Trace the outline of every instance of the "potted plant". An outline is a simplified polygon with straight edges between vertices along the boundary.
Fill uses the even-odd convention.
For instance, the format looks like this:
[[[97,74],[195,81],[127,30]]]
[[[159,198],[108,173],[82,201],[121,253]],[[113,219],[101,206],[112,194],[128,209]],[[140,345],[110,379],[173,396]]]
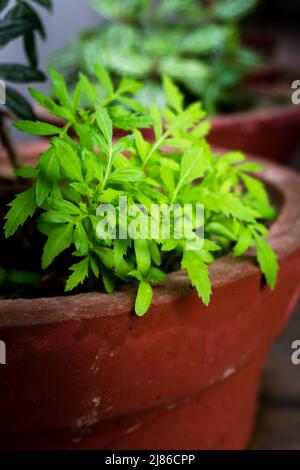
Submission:
[[[32,264],[41,255],[43,272],[36,290],[17,295],[3,282],[0,304],[0,337],[7,347],[7,363],[1,370],[0,411],[2,421],[0,447],[23,449],[185,449],[232,449],[246,447],[251,430],[259,378],[270,344],[286,322],[299,292],[300,269],[299,206],[300,177],[296,173],[267,162],[263,170],[258,162],[246,161],[239,151],[217,156],[206,141],[207,125],[199,102],[184,107],[183,95],[169,78],[163,78],[168,105],[162,113],[154,103],[149,111],[156,139],[148,143],[137,128],[141,122],[136,116],[134,100],[126,101],[133,111],[112,103],[124,85],[124,79],[116,89],[107,71],[98,66],[98,82],[93,84],[82,74],[73,94],[69,94],[62,76],[53,71],[54,101],[34,91],[39,103],[67,120],[64,129],[42,122],[21,121],[16,124],[17,129],[33,134],[52,135],[50,148],[41,155],[36,165],[23,167],[18,174],[29,181],[28,187],[10,202],[4,229],[9,241],[15,232],[21,237],[27,222],[33,224],[27,244]],[[113,140],[113,127],[126,123],[130,135]],[[78,140],[71,139],[67,133],[71,127],[76,129]],[[16,243],[10,246],[13,254],[19,249]],[[261,170],[259,180],[250,174]],[[159,213],[151,211],[153,205],[162,209]],[[130,80],[125,80],[126,88],[134,86]],[[0,251],[8,252],[7,240]],[[188,213],[180,211],[187,205]],[[152,231],[152,222],[158,231]]]
[[[180,86],[190,101],[201,100],[210,116],[214,116],[211,133],[209,139],[212,144],[259,154],[277,160],[283,159],[292,153],[298,142],[300,119],[299,108],[291,105],[290,81],[284,93],[266,93],[258,86],[263,77],[254,79],[253,74],[268,59],[260,56],[244,44],[241,33],[240,22],[257,5],[257,0],[238,2],[234,0],[220,0],[211,2],[192,0],[185,1],[163,0],[159,5],[154,1],[91,0],[92,5],[104,19],[98,27],[84,33],[72,43],[70,47],[59,52],[54,59],[54,65],[66,73],[70,86],[79,69],[93,77],[94,64],[99,62],[109,70],[116,78],[127,76],[143,81],[145,86],[138,94],[138,99],[145,104],[154,101],[163,106],[164,98],[160,83],[162,75],[166,73]],[[252,80],[244,80],[252,73]],[[43,119],[50,119],[45,114]]]

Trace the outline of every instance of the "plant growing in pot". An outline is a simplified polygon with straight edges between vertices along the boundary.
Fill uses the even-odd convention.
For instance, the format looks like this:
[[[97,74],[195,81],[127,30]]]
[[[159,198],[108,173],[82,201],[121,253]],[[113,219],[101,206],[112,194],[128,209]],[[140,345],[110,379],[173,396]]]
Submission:
[[[182,94],[166,76],[164,83],[169,106],[162,113],[155,104],[150,108],[156,141],[148,143],[138,130],[135,113],[127,110],[127,125],[134,128],[130,135],[113,141],[112,130],[120,118],[121,110],[110,104],[116,90],[106,70],[98,68],[102,92],[83,75],[73,95],[69,95],[62,77],[54,72],[56,103],[38,93],[39,101],[69,115],[70,119],[64,129],[37,122],[20,121],[15,127],[30,133],[53,135],[49,150],[41,155],[36,167],[25,167],[21,173],[33,183],[11,202],[5,225],[6,236],[11,236],[33,216],[38,232],[34,252],[41,250],[43,267],[46,271],[35,298],[1,299],[0,304],[0,336],[8,351],[7,365],[0,372],[6,386],[0,389],[0,411],[3,424],[0,443],[1,448],[61,449],[114,448],[122,449],[161,448],[244,448],[251,430],[259,376],[270,344],[285,322],[299,291],[299,176],[268,162],[259,180],[248,174],[261,168],[257,162],[245,162],[242,153],[230,152],[222,156],[215,155],[206,141],[207,126],[201,106],[197,103],[184,108]],[[269,200],[270,195],[277,206],[279,215],[271,227],[270,238],[281,263],[276,289],[277,257],[267,241],[267,222],[277,216]],[[180,231],[180,207],[188,203],[187,231]],[[66,131],[75,126],[79,140],[72,140]],[[52,282],[51,296],[41,297],[51,278]],[[165,206],[160,215],[150,210],[157,204]],[[263,279],[255,261],[256,256],[268,286]],[[162,235],[169,220],[170,234]],[[197,211],[197,203],[205,206],[205,212]],[[154,221],[158,232],[148,230]],[[124,216],[124,199],[128,204]]]
[[[164,98],[160,83],[162,75],[166,73],[179,84],[191,101],[202,100],[208,113],[216,118],[212,120],[212,130],[209,139],[212,144],[259,154],[278,160],[290,155],[298,141],[300,118],[299,108],[290,105],[290,81],[284,94],[265,93],[261,87],[252,88],[245,83],[245,77],[263,64],[265,60],[243,43],[240,22],[257,5],[257,0],[238,2],[234,0],[220,0],[211,2],[192,0],[182,2],[175,0],[164,0],[158,5],[156,1],[93,0],[92,4],[105,20],[98,27],[84,33],[68,48],[58,53],[53,64],[66,73],[70,86],[79,69],[92,76],[94,64],[100,62],[117,77],[127,76],[144,81],[145,87],[138,94],[138,99],[145,103],[156,101],[163,106]],[[44,119],[51,118],[44,114]]]

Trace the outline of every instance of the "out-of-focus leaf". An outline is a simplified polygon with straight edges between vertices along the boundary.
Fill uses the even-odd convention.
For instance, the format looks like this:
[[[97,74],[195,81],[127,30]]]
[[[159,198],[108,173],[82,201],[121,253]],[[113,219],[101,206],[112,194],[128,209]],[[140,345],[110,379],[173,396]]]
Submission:
[[[9,109],[15,114],[19,117],[23,119],[34,120],[35,116],[31,105],[19,92],[14,89],[10,87],[6,87],[6,104]]]

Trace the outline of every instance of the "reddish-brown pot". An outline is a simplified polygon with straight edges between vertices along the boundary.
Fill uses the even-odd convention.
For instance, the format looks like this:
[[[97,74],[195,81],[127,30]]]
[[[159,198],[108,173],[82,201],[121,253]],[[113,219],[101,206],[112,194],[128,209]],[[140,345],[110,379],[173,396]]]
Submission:
[[[285,161],[289,159],[299,143],[300,137],[300,106],[292,105],[287,105],[279,107],[263,110],[244,112],[218,116],[212,119],[212,129],[208,137],[208,141],[213,145],[227,149],[234,149],[243,151],[249,153],[259,155],[274,161]],[[62,125],[63,121],[50,115],[41,108],[37,108],[37,114],[39,119],[47,121],[57,125]],[[143,132],[146,138],[153,139],[153,133],[149,130],[145,129]],[[121,134],[117,130],[116,135]]]
[[[271,242],[280,257],[280,271],[276,289],[272,293],[264,283],[252,255],[238,259],[226,256],[210,266],[214,293],[210,306],[205,308],[183,272],[173,272],[162,286],[155,288],[153,305],[146,317],[138,318],[133,313],[135,287],[125,288],[112,295],[97,293],[55,298],[7,300],[0,300],[0,340],[5,341],[7,350],[7,364],[0,367],[0,449],[241,449],[246,446],[251,432],[260,376],[270,345],[288,320],[298,296],[300,284],[300,175],[274,164],[267,163],[261,177],[269,184],[280,209],[279,217],[271,229]]]
[[[212,145],[216,145],[228,149],[237,149],[249,153],[260,155],[274,161],[286,161],[292,155],[298,144],[300,139],[300,106],[291,105],[275,108],[271,108],[268,110],[255,111],[216,117],[213,121],[212,129],[208,139]]]

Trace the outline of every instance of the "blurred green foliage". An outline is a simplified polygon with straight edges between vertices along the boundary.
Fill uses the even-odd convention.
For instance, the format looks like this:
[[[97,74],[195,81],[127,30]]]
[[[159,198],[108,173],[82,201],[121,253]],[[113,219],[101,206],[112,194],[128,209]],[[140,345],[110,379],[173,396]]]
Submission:
[[[93,77],[95,64],[99,62],[117,78],[125,76],[143,81],[145,86],[138,94],[138,99],[146,105],[154,101],[159,105],[164,105],[164,95],[161,88],[161,75],[168,74],[188,94],[190,101],[201,99],[209,114],[214,114],[232,107],[233,103],[242,101],[237,91],[237,86],[248,72],[261,65],[261,58],[253,51],[244,45],[241,37],[240,22],[257,4],[258,0],[137,0],[91,0],[92,5],[104,20],[95,29],[85,32],[73,42],[71,46],[59,52],[53,59],[53,65],[65,72],[70,84],[76,80],[78,69]]]

